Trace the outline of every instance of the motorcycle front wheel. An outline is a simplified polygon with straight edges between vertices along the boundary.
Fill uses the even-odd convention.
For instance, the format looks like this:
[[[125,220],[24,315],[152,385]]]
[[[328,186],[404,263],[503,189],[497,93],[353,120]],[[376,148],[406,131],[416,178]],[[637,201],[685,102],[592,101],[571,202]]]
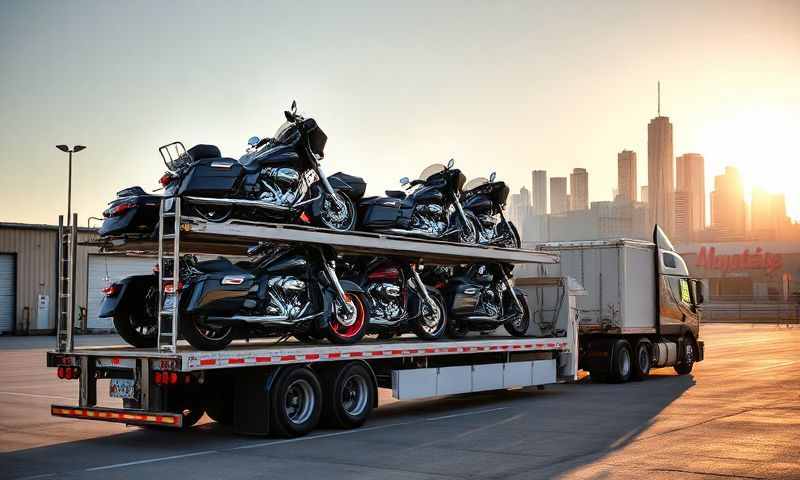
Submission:
[[[361,295],[350,293],[345,293],[345,300],[351,309],[347,309],[340,305],[338,300],[334,300],[331,307],[333,311],[330,311],[328,328],[326,330],[326,336],[331,343],[344,345],[357,343],[365,334],[367,329],[368,316],[365,304]]]
[[[337,231],[352,231],[356,223],[356,211],[355,206],[352,200],[341,192],[335,192],[335,197],[330,195],[325,194],[322,204],[319,220],[320,225],[326,228]]]
[[[516,227],[512,222],[508,222],[508,230],[506,239],[500,244],[501,247],[510,248],[514,248],[518,249],[521,248],[521,238]]]
[[[460,227],[458,239],[459,243],[468,244],[478,244],[480,240],[479,231],[479,222],[476,216],[471,212],[464,212],[467,220],[467,225],[464,225],[464,221],[457,215],[457,221]]]
[[[428,293],[436,307],[430,305],[425,299],[421,299],[421,313],[414,323],[414,332],[419,338],[427,340],[434,340],[440,338],[445,334],[447,327],[447,316],[443,298],[439,292],[433,288],[428,288]]]
[[[530,324],[530,313],[525,298],[521,295],[516,295],[522,305],[523,309],[523,312],[519,312],[513,317],[506,321],[503,325],[509,334],[515,337],[526,337]],[[513,308],[517,308],[512,298],[511,304]]]

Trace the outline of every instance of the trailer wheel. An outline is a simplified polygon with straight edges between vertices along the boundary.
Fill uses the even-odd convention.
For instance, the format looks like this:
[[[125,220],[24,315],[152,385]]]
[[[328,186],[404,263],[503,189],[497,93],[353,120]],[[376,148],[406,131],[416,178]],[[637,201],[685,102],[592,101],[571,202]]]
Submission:
[[[322,400],[320,383],[313,371],[306,367],[291,367],[279,372],[271,391],[271,424],[279,435],[290,437],[295,437],[307,434],[317,426],[321,413]]]
[[[323,417],[326,423],[335,427],[348,429],[360,427],[366,420],[370,414],[375,403],[375,394],[376,390],[372,376],[369,371],[362,363],[352,362],[341,368],[332,367],[325,370],[322,375],[324,396],[323,409]]]
[[[684,357],[682,361],[674,366],[675,371],[680,375],[687,375],[692,371],[696,356],[695,342],[691,336],[687,335],[684,339]]]
[[[630,343],[624,339],[619,339],[614,343],[613,347],[611,363],[610,379],[615,382],[622,383],[629,381],[631,377],[633,369],[632,351]]]
[[[634,350],[632,378],[634,380],[642,380],[649,375],[651,367],[651,352],[652,346],[650,340],[643,338],[637,342]]]

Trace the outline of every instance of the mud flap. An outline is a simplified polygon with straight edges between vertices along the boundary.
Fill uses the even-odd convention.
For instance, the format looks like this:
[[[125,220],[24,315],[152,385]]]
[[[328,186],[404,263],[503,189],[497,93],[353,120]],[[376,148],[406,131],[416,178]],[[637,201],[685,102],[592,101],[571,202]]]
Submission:
[[[270,388],[276,375],[280,369],[276,368],[266,367],[262,368],[255,368],[237,369],[234,385],[233,420],[233,428],[235,432],[240,434],[265,436],[269,434],[271,405],[270,404]]]

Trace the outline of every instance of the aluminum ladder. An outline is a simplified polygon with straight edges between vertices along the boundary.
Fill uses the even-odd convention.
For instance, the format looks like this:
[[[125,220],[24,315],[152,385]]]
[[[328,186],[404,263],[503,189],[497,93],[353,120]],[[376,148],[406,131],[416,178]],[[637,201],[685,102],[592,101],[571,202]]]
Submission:
[[[76,276],[76,267],[75,260],[77,249],[77,214],[73,214],[71,225],[64,226],[64,215],[59,216],[58,237],[57,280],[57,317],[56,321],[57,337],[57,351],[67,353],[72,352],[74,347],[74,337],[73,339],[75,302],[74,280]]]
[[[164,352],[175,353],[177,348],[180,298],[180,251],[181,201],[179,197],[165,197],[161,199],[159,210],[158,255],[158,271],[159,275],[158,288],[159,295],[158,314],[158,326],[157,349]],[[164,303],[166,298],[164,289],[171,281],[174,298],[171,308],[164,310]],[[172,201],[172,211],[168,211],[167,202]],[[164,274],[170,270],[169,276]]]

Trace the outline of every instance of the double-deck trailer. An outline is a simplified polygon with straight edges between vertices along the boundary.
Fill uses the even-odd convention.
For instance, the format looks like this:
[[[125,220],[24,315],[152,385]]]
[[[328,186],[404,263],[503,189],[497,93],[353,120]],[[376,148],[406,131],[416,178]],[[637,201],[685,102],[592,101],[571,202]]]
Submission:
[[[537,301],[530,305],[532,320],[529,337],[515,338],[493,334],[479,334],[456,340],[422,341],[415,337],[402,337],[386,341],[365,339],[356,345],[309,344],[271,339],[236,341],[223,351],[201,351],[179,342],[177,311],[159,311],[157,348],[110,347],[74,348],[72,338],[74,297],[70,278],[74,278],[75,227],[60,226],[58,344],[56,350],[47,353],[47,365],[57,369],[58,377],[77,382],[80,397],[77,405],[51,405],[52,415],[146,426],[182,428],[193,425],[204,414],[242,434],[276,434],[293,436],[305,434],[321,423],[340,428],[353,428],[362,425],[378,402],[377,388],[391,388],[394,399],[405,400],[472,392],[543,385],[576,380],[578,357],[577,309],[570,280],[560,276],[526,279],[516,285]],[[289,243],[300,242],[331,247],[339,254],[378,255],[406,259],[419,265],[500,262],[520,264],[555,264],[559,256],[547,252],[468,245],[361,232],[340,233],[308,227],[240,222],[213,223],[181,215],[178,199],[172,216],[162,208],[158,239],[116,239],[96,244],[107,252],[157,253],[160,266],[165,258],[177,260],[182,253],[244,255],[247,248],[259,242]],[[98,386],[109,388],[111,401],[108,405],[98,401]],[[159,281],[179,283],[177,277]]]

